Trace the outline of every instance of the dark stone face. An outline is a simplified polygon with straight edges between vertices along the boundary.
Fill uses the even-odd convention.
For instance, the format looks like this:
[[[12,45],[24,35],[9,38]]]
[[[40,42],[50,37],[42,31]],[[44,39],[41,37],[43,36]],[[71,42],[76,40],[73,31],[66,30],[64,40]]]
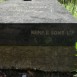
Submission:
[[[77,37],[76,34],[77,36],[77,29],[76,31],[77,26],[76,25],[66,24],[68,25],[64,24],[59,25],[61,24],[46,24],[42,23],[44,24],[6,24],[8,25],[4,24],[0,24],[0,45],[39,45],[37,46],[42,45],[40,46],[45,45],[49,46],[54,45],[54,46],[57,45],[55,46],[60,45],[60,46],[64,45],[68,46],[69,45],[74,45],[75,43],[75,41]]]

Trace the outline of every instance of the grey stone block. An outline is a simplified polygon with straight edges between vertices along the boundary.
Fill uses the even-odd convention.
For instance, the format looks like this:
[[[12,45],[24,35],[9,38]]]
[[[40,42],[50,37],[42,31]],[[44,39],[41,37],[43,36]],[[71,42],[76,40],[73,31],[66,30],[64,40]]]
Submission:
[[[0,3],[0,23],[76,23],[77,21],[64,7],[64,6],[60,4],[57,0],[41,0],[43,1],[39,0],[26,1],[20,0],[10,0],[6,1],[2,3]]]

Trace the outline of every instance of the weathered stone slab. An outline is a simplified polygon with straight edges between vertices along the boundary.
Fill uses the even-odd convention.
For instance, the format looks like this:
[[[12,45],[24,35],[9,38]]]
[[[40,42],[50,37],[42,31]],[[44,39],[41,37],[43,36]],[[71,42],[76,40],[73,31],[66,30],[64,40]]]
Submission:
[[[10,70],[12,66],[19,69],[23,69],[30,68],[37,69],[45,71],[59,71],[66,72],[66,71],[70,72],[74,70],[75,69],[76,69],[74,65],[74,60],[75,58],[73,57],[74,53],[73,55],[74,50],[75,50],[73,46],[66,47],[64,46],[53,46],[55,47],[51,46],[0,46],[0,68],[10,68]]]
[[[29,1],[17,0],[13,1],[15,0],[8,0],[8,1],[1,3],[0,4],[0,23],[75,23],[77,22],[73,17],[64,7],[65,6],[63,6],[56,0],[42,0],[44,1],[36,0]]]
[[[4,23],[0,24],[0,45],[25,45],[32,46],[30,45],[34,46],[37,45],[37,46],[41,45],[42,46],[58,46],[56,45],[61,46],[74,46],[77,39],[77,25],[75,24],[62,24],[64,23],[60,24],[62,23],[58,24],[44,23],[40,23],[36,24],[38,23],[34,24],[33,23],[17,24],[13,24],[15,23],[11,24],[13,23],[7,24],[2,24]]]

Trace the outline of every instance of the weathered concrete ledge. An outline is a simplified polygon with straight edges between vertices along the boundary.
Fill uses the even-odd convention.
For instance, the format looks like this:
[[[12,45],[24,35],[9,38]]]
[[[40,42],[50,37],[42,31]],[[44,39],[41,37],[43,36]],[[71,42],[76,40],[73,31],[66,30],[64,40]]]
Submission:
[[[17,0],[13,1],[15,0],[11,0],[1,3],[0,4],[0,23],[77,23],[77,20],[63,7],[65,6],[63,6],[56,0],[45,0],[41,1],[35,0],[29,1]]]

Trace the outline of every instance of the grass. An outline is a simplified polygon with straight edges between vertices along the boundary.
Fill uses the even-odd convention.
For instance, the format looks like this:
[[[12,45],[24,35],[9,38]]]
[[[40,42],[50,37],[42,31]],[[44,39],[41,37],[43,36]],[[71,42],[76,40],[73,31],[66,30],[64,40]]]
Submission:
[[[70,11],[72,15],[76,18],[77,18],[77,5],[72,4],[74,3],[70,3],[67,5],[65,5],[65,8],[69,11]]]
[[[7,0],[5,0],[0,0],[0,2],[3,2]]]
[[[60,3],[64,4],[65,7],[69,12],[71,12],[72,15],[76,18],[77,18],[77,0],[70,0],[70,1],[68,0],[69,2],[65,2],[66,0],[59,0]],[[70,2],[70,1],[72,1]]]

